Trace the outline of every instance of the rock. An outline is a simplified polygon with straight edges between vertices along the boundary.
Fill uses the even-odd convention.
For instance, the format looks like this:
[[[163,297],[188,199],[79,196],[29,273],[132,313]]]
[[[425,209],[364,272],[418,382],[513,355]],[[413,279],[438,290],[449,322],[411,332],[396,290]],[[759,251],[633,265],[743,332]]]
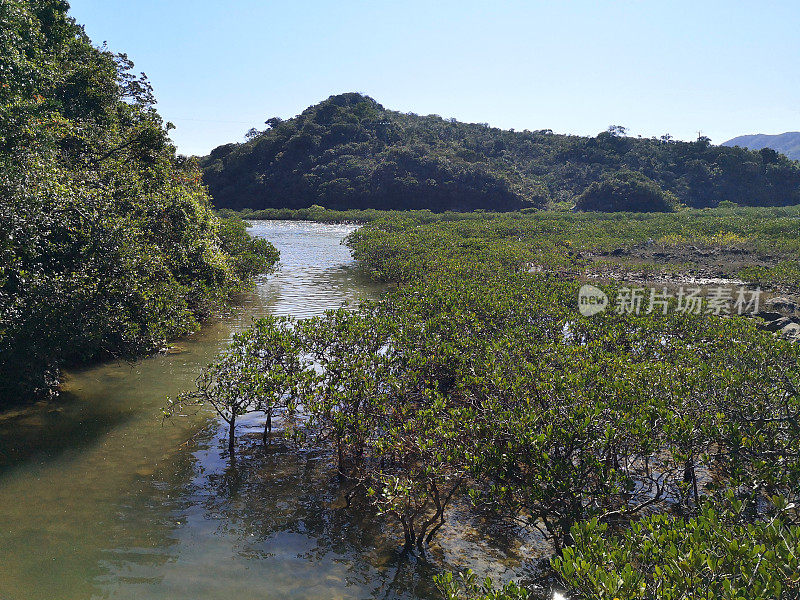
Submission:
[[[775,332],[782,330],[786,327],[795,323],[789,318],[787,317],[782,317],[775,320],[768,322],[765,327],[768,331]]]
[[[187,350],[183,347],[175,344],[166,346],[160,349],[160,353],[169,355],[174,354],[179,354],[184,352]]]
[[[625,250],[621,248],[617,248],[610,253],[612,257],[613,256],[620,256],[625,254]]]
[[[783,312],[796,313],[798,309],[798,304],[789,298],[783,297],[776,297],[767,300],[765,303],[771,310]]]
[[[762,319],[767,322],[774,321],[783,317],[782,313],[766,311],[761,311],[756,314],[756,316]]]
[[[796,323],[791,323],[781,329],[781,336],[794,340],[800,340],[800,324]]]

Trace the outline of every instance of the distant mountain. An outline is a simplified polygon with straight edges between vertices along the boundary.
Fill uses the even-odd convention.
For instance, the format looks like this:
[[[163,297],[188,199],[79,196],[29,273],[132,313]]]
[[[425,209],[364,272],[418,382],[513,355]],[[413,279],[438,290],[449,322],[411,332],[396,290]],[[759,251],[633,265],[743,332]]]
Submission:
[[[790,158],[796,160],[800,160],[800,132],[787,132],[776,135],[772,135],[760,134],[739,136],[723,143],[722,145],[728,147],[738,146],[754,150],[759,150],[763,148],[770,148],[785,155]]]
[[[553,201],[571,205],[595,182],[637,181],[653,198],[669,192],[678,202],[695,207],[715,206],[725,199],[743,205],[787,205],[800,203],[800,165],[780,155],[712,145],[705,136],[691,143],[672,140],[670,136],[648,139],[626,137],[624,128],[614,126],[594,137],[556,134],[549,130],[525,131],[501,130],[484,123],[464,123],[434,115],[423,116],[389,110],[368,96],[350,92],[328,98],[290,119],[269,118],[263,131],[250,130],[246,142],[222,145],[200,160],[204,179],[218,208],[304,208],[316,204],[331,209],[429,209],[434,211],[509,210],[546,206]]]

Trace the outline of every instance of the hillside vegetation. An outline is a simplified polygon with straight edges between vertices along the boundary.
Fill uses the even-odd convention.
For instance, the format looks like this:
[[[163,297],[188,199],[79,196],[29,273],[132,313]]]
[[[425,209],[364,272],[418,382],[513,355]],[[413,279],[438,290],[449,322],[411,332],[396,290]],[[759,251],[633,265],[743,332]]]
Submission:
[[[786,132],[786,133],[774,135],[760,134],[739,136],[723,143],[722,145],[730,147],[738,146],[754,150],[760,150],[764,148],[772,149],[785,155],[789,158],[795,160],[800,160],[800,132]]]
[[[94,47],[82,29],[67,15],[68,3],[57,0],[0,0],[0,404],[31,400],[55,389],[61,367],[111,357],[130,357],[162,347],[167,339],[191,330],[221,302],[246,285],[254,273],[268,269],[278,257],[269,243],[251,241],[240,220],[221,221],[213,215],[195,163],[177,158],[165,125],[155,110],[153,94],[146,77],[133,74],[131,62],[125,55]]]
[[[559,135],[548,130],[518,132],[444,119],[436,115],[422,116],[388,110],[371,98],[354,92],[333,96],[289,120],[269,119],[265,131],[251,130],[245,143],[221,145],[201,160],[203,176],[219,209],[305,208],[315,204],[337,210],[374,208],[399,210],[418,209],[468,211],[478,209],[505,211],[563,203],[568,207],[594,183],[630,179],[623,173],[636,172],[648,191],[639,200],[656,199],[660,209],[676,202],[693,207],[715,206],[725,200],[742,205],[766,206],[800,204],[800,165],[770,150],[758,152],[711,145],[707,137],[693,142],[676,142],[667,135],[657,139],[627,138],[623,127],[612,127],[594,137]],[[648,205],[622,203],[617,210],[654,210]],[[614,210],[615,203],[606,204],[605,210]]]

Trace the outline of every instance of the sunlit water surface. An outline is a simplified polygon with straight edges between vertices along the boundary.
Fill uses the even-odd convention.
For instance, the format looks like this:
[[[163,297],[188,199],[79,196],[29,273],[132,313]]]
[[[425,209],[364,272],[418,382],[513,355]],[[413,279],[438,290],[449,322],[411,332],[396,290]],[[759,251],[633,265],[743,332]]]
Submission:
[[[250,233],[269,239],[282,252],[279,272],[258,282],[256,290],[224,318],[176,344],[173,352],[130,363],[110,363],[70,375],[60,401],[0,415],[0,599],[79,599],[96,598],[243,599],[433,598],[429,577],[439,569],[471,566],[500,577],[517,564],[513,539],[501,529],[465,515],[450,518],[430,561],[404,559],[397,553],[395,532],[375,516],[340,507],[338,486],[326,456],[317,452],[300,452],[280,444],[267,451],[258,442],[262,422],[255,416],[243,423],[240,458],[233,464],[226,453],[224,426],[208,411],[162,423],[161,413],[166,397],[189,387],[199,371],[226,345],[232,334],[264,314],[308,316],[379,295],[379,290],[358,274],[342,241],[353,226],[258,220]]]

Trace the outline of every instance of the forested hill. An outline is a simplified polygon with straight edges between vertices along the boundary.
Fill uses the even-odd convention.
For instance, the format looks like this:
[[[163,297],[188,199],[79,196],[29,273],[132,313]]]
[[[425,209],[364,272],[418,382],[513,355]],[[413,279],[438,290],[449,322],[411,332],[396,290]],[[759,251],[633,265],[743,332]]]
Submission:
[[[763,148],[770,148],[785,155],[790,158],[796,160],[800,160],[800,132],[786,132],[786,133],[774,135],[760,134],[739,136],[723,143],[722,146],[739,146],[753,150],[759,150]]]
[[[623,127],[613,127],[593,138],[556,134],[548,130],[518,132],[444,119],[436,115],[422,116],[388,110],[372,99],[355,92],[333,96],[289,120],[269,119],[265,131],[251,130],[245,143],[221,145],[200,161],[205,179],[217,208],[301,208],[316,204],[333,209],[355,208],[457,210],[491,209],[504,210],[546,206],[550,202],[573,203],[592,183],[618,179],[644,181],[650,195],[661,188],[682,203],[696,207],[714,206],[724,200],[746,205],[783,205],[800,203],[800,165],[772,151],[752,151],[711,145],[707,137],[694,142],[677,142],[668,137],[648,139],[626,137]]]

